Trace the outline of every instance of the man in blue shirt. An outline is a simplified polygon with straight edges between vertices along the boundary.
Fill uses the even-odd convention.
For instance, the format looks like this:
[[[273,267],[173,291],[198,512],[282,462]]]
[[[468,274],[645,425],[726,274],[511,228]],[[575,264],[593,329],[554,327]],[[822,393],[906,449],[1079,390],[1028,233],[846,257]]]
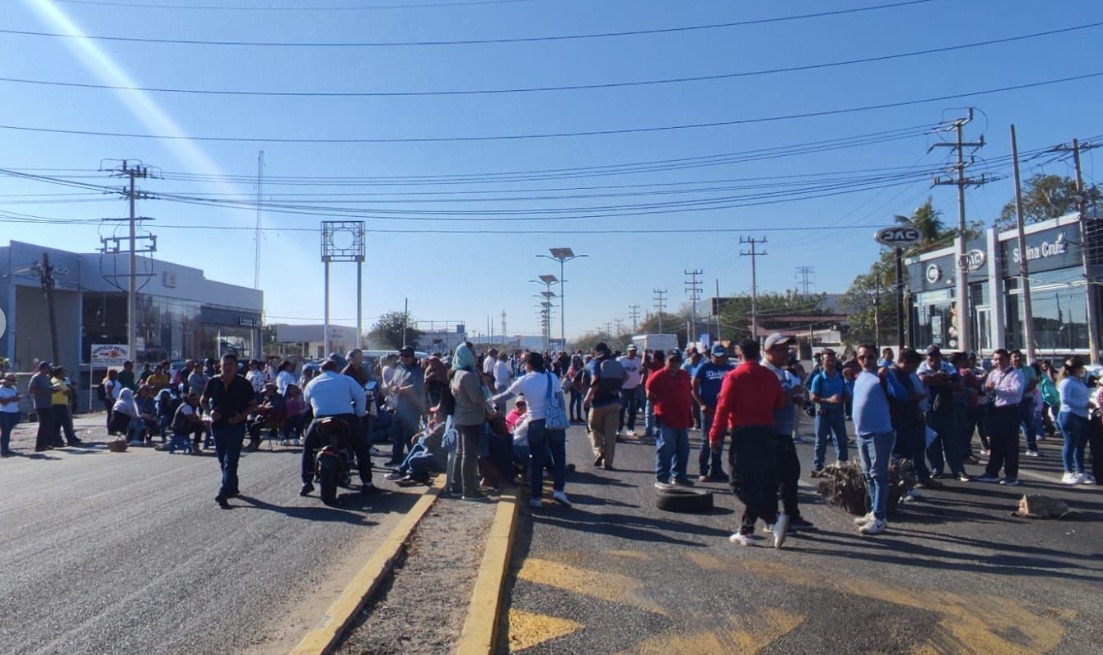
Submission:
[[[926,361],[921,364],[917,370],[918,376],[928,390],[929,406],[927,417],[927,425],[938,434],[928,447],[927,452],[932,468],[932,477],[942,477],[945,463],[950,469],[953,476],[966,483],[971,480],[964,467],[963,458],[962,437],[954,407],[954,395],[961,392],[962,386],[957,369],[943,359],[940,349],[937,345],[931,345],[926,352]]]
[[[314,472],[314,454],[318,447],[320,439],[318,425],[322,419],[332,417],[341,419],[349,424],[351,445],[356,454],[358,462],[362,493],[370,493],[376,490],[372,482],[370,452],[367,441],[359,427],[360,421],[366,414],[366,392],[354,378],[338,373],[338,363],[331,358],[322,365],[320,373],[304,388],[304,398],[312,407],[314,418],[306,431],[301,462],[302,484],[299,495],[305,496],[315,489],[312,483]]]
[[[908,401],[908,391],[888,369],[877,367],[878,351],[874,344],[862,344],[858,352],[858,361],[863,370],[855,380],[853,395],[853,415],[861,464],[873,510],[868,514],[855,520],[861,534],[872,535],[884,532],[887,527],[888,481],[888,466],[896,436],[891,421],[889,396],[901,402]]]
[[[721,452],[712,452],[707,435],[710,433],[715,413],[717,398],[726,375],[734,368],[729,362],[726,348],[721,344],[715,344],[711,351],[711,361],[701,364],[692,377],[693,397],[701,408],[702,414],[702,434],[704,435],[699,456],[700,482],[716,481],[727,482],[729,477],[723,472]]]
[[[837,462],[849,461],[845,420],[845,405],[850,396],[849,389],[838,366],[837,354],[831,349],[825,349],[822,353],[823,370],[813,376],[811,383],[811,399],[816,405],[814,448],[812,471],[813,477],[820,477],[825,463],[827,441],[830,436],[833,440]]]

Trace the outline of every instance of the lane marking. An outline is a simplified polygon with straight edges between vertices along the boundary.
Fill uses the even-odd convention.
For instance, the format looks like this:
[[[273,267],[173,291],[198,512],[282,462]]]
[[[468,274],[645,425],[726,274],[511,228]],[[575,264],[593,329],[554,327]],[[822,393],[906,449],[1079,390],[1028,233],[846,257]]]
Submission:
[[[603,571],[591,570],[548,560],[531,558],[526,560],[518,574],[518,579],[537,584],[548,586],[568,592],[592,597],[609,602],[632,606],[645,611],[663,616],[668,616],[666,609],[642,596],[640,592],[646,587],[640,580],[627,576]]]
[[[482,561],[479,568],[464,624],[454,654],[459,655],[489,655],[496,650],[502,594],[505,578],[508,572],[518,510],[520,486],[516,492],[511,494],[503,493],[498,502],[494,521],[489,532]]]
[[[788,613],[774,608],[755,608],[750,613],[731,617],[729,625],[717,630],[687,632],[682,628],[676,627],[664,633],[644,639],[633,650],[623,651],[618,655],[668,655],[673,652],[682,655],[714,655],[720,653],[737,653],[741,655],[756,655],[782,637],[804,623],[805,617]]]
[[[391,532],[356,576],[328,609],[317,624],[304,637],[292,651],[290,655],[322,655],[329,652],[336,644],[357,614],[391,570],[396,559],[413,530],[437,498],[445,483],[445,476],[440,475]]]
[[[571,634],[583,627],[581,623],[572,620],[546,615],[527,612],[512,608],[509,613],[509,637],[510,653],[519,653],[548,641]]]

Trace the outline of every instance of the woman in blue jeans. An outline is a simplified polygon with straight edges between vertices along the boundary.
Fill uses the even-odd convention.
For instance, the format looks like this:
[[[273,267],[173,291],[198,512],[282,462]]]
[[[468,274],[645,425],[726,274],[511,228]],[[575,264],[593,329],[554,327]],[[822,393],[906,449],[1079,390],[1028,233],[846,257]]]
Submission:
[[[1065,484],[1096,484],[1093,476],[1084,472],[1084,455],[1086,443],[1086,433],[1089,417],[1090,393],[1083,379],[1084,371],[1084,363],[1076,356],[1066,361],[1059,377],[1058,388],[1060,399],[1060,410],[1058,416],[1058,424],[1064,437],[1062,456],[1064,472],[1061,482]]]

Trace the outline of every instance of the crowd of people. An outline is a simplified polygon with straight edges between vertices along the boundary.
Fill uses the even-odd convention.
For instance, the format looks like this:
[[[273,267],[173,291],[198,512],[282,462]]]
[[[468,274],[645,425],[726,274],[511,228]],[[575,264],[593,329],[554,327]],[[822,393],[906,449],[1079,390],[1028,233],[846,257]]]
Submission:
[[[567,507],[566,426],[585,423],[595,467],[615,471],[617,442],[641,434],[655,442],[655,486],[661,492],[708,482],[728,483],[745,508],[732,542],[750,546],[760,519],[780,547],[789,531],[813,527],[800,513],[797,490],[802,468],[796,451],[804,415],[814,417],[811,477],[825,476],[827,445],[832,444],[836,463],[846,463],[854,445],[869,491],[870,512],[857,520],[862,534],[875,535],[886,529],[888,467],[892,461],[910,460],[919,490],[940,487],[945,479],[1019,485],[1020,436],[1025,437],[1025,457],[1042,457],[1037,441],[1062,435],[1063,484],[1096,484],[1096,475],[1085,467],[1086,446],[1103,447],[1103,426],[1097,414],[1103,398],[1081,360],[1069,357],[1057,370],[1047,361],[1028,364],[1020,351],[996,350],[990,360],[979,361],[974,353],[956,352],[945,358],[939,346],[894,352],[863,343],[849,358],[823,348],[809,373],[799,363],[792,338],[773,333],[761,344],[745,340],[733,354],[721,343],[707,350],[641,351],[630,344],[622,354],[599,342],[590,353],[478,352],[471,343],[418,360],[412,347],[370,363],[359,349],[327,358],[320,366],[297,366],[289,360],[247,361],[243,372],[235,355],[186,363],[177,371],[164,361],[135,372],[133,362],[107,374],[96,389],[106,411],[106,431],[137,445],[159,439],[163,450],[195,453],[214,447],[223,475],[216,501],[223,506],[238,493],[237,462],[242,450],[257,450],[264,439],[302,448],[300,494],[312,493],[318,420],[336,417],[351,425],[362,493],[374,493],[371,458],[380,444],[390,444],[387,478],[402,486],[425,484],[436,474],[448,475],[448,491],[466,499],[480,499],[527,474],[533,507],[543,506],[543,474],[552,476],[551,500]],[[35,451],[80,444],[71,421],[75,392],[63,369],[43,362],[28,385],[38,423]],[[10,431],[18,419],[20,397],[11,374],[0,379],[0,455],[11,456]],[[699,451],[691,457],[690,430],[702,433]],[[974,477],[966,468],[983,462],[984,472]],[[722,447],[731,436],[726,471]],[[854,439],[848,438],[847,421],[853,422]]]

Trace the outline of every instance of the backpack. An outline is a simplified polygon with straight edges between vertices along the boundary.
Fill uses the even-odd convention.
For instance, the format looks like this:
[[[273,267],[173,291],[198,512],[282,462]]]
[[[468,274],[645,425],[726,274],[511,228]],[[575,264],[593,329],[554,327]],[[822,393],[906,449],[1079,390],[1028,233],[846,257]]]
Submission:
[[[606,358],[601,361],[598,367],[598,373],[597,388],[595,394],[595,400],[607,400],[615,398],[619,398],[619,394],[622,387],[625,374],[623,366],[613,358]]]
[[[96,386],[96,392],[98,400],[102,403],[107,402],[108,398],[104,383],[101,383]]]

